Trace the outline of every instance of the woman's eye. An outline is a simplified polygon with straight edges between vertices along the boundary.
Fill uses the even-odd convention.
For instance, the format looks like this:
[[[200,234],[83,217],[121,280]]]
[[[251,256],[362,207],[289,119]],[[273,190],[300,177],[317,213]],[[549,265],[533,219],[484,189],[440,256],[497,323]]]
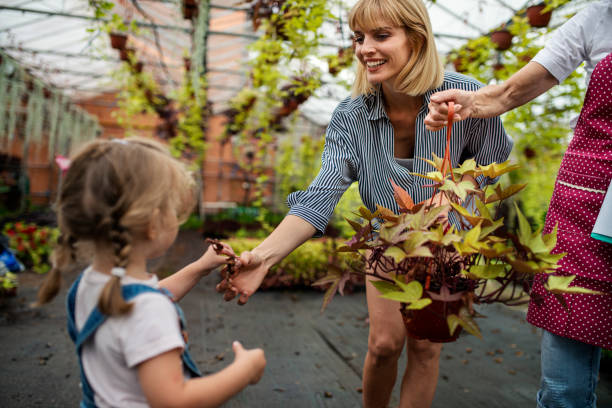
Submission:
[[[354,36],[354,42],[360,44],[364,43],[363,42],[363,36]]]
[[[377,40],[383,40],[389,37],[389,34],[383,33],[381,34],[376,34],[375,37]]]

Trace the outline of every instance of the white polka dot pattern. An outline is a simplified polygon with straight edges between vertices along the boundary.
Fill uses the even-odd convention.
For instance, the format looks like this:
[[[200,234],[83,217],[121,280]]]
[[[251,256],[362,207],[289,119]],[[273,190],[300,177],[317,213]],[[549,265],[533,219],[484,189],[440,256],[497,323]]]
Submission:
[[[558,237],[554,253],[568,252],[560,262],[560,268],[556,274],[577,276],[573,284],[606,293],[607,296],[572,294],[563,296],[567,305],[567,310],[556,297],[542,287],[547,276],[543,275],[537,277],[532,291],[534,295],[530,303],[527,319],[531,324],[545,329],[555,334],[612,350],[612,244],[592,239],[590,235],[604,198],[602,191],[606,191],[612,178],[612,53],[597,64],[587,91],[583,108],[576,126],[574,136],[563,159],[548,212],[544,232],[548,233],[558,224]]]

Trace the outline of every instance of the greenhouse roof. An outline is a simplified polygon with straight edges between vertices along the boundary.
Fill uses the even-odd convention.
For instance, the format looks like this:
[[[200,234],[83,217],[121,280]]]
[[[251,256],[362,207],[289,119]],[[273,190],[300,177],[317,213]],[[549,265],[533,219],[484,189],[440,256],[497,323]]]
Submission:
[[[117,86],[111,75],[120,62],[117,52],[110,47],[107,34],[101,31],[87,0],[3,0],[0,4],[0,47],[16,59],[35,76],[77,99],[91,97],[98,93],[114,91]],[[183,18],[179,0],[117,0],[113,10],[126,20],[137,21],[141,31],[130,40],[145,68],[167,89],[179,83],[184,73],[183,56],[192,49],[192,22]],[[245,1],[235,0],[212,0],[210,6],[210,19],[208,41],[207,67],[210,88],[209,99],[217,106],[222,105],[239,90],[248,85],[247,62],[250,55],[246,47],[258,37],[247,17]],[[438,0],[434,2],[426,0],[440,54],[445,54],[471,39],[484,35],[509,20],[533,0]],[[331,106],[336,104],[339,97],[347,94],[346,88],[334,85],[335,78],[323,76],[323,81],[328,84],[319,92],[317,101],[310,100],[301,109],[317,122],[325,123]],[[328,21],[329,28],[320,55],[333,52],[334,47],[350,45],[348,27],[335,21]],[[346,21],[346,9],[354,0],[337,2],[337,14],[342,22]],[[587,1],[577,0],[570,3],[575,9],[583,6]],[[321,117],[317,118],[317,110],[321,110]]]

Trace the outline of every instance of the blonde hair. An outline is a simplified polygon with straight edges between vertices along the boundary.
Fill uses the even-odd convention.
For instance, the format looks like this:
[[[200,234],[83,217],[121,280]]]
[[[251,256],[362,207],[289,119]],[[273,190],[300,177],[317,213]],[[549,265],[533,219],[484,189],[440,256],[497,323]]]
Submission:
[[[174,210],[179,220],[184,221],[191,211],[195,202],[195,183],[183,164],[172,157],[164,146],[152,140],[141,138],[131,138],[119,140],[96,140],[85,145],[71,160],[70,168],[64,176],[56,205],[58,224],[61,234],[53,256],[53,267],[38,294],[39,304],[49,302],[59,291],[62,270],[70,261],[75,259],[75,244],[80,241],[109,246],[113,249],[115,267],[125,267],[129,259],[133,239],[144,235],[158,210],[162,215]],[[101,312],[110,316],[128,313],[132,305],[124,300],[121,294],[120,277],[113,276],[104,288],[100,297],[98,306]]]
[[[350,11],[349,18],[349,25],[352,30],[371,30],[380,27],[381,23],[389,23],[396,27],[402,27],[406,30],[411,50],[410,57],[406,65],[398,75],[394,86],[397,91],[413,96],[422,95],[427,91],[438,87],[442,84],[444,77],[444,68],[437,51],[429,17],[426,8],[421,0],[359,0]],[[356,77],[352,90],[354,97],[374,92],[374,86],[367,81],[366,70],[362,64],[358,64]]]

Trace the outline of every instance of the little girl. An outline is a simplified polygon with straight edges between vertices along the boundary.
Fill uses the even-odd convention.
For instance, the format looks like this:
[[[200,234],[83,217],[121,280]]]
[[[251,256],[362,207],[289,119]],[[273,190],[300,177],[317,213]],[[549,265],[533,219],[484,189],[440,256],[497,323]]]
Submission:
[[[233,345],[235,361],[218,373],[202,377],[189,355],[184,329],[183,315],[176,303],[204,276],[226,261],[210,247],[203,256],[171,276],[159,282],[156,276],[147,272],[146,261],[163,254],[176,238],[179,222],[189,214],[195,201],[193,180],[182,164],[170,156],[164,147],[147,139],[131,138],[111,141],[98,140],[87,144],[74,158],[63,180],[57,203],[58,222],[61,234],[54,256],[54,267],[39,293],[39,303],[46,303],[58,293],[60,272],[75,256],[77,244],[90,243],[93,249],[93,261],[74,283],[68,294],[68,329],[78,353],[83,393],[82,407],[142,407],[146,406],[217,407],[248,385],[258,383],[266,363],[262,349],[246,350],[236,341]],[[230,247],[224,245],[224,253],[233,253]]]

